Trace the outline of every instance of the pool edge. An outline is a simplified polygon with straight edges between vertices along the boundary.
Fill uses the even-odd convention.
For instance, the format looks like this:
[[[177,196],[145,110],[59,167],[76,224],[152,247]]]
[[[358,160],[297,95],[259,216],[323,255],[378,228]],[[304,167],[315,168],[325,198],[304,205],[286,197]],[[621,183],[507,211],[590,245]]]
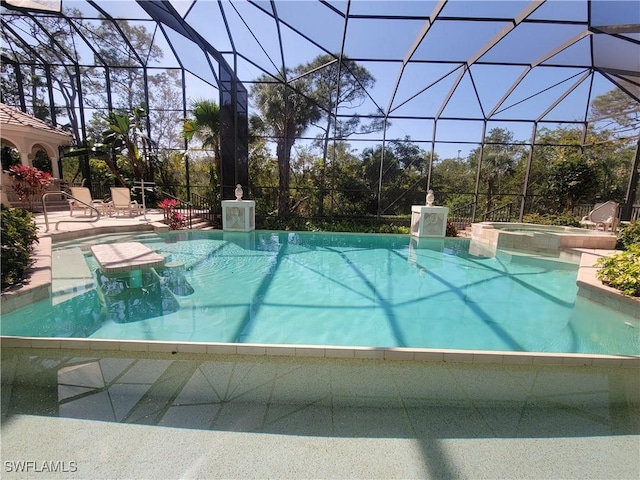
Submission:
[[[265,344],[242,344],[214,342],[137,341],[133,340],[111,340],[76,338],[46,338],[11,336],[0,336],[0,349],[18,348],[134,352],[210,355],[268,356],[347,359],[362,360],[373,359],[377,360],[479,364],[546,365],[610,367],[640,368],[640,356],[628,355],[614,355],[586,354],[459,350],[412,348],[352,347],[307,345]]]

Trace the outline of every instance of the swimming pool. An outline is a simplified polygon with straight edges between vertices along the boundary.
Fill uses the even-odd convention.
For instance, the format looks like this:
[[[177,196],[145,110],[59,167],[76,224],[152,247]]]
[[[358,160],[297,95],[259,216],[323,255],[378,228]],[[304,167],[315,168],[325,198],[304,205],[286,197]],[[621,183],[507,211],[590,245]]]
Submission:
[[[125,236],[90,239],[56,247],[53,252],[53,290],[63,294],[2,316],[1,334],[7,336],[116,339],[275,344],[432,348],[445,349],[638,355],[640,351],[637,332],[638,320],[576,297],[576,265],[536,257],[500,254],[493,258],[470,256],[468,239],[420,239],[419,244],[408,236],[283,232],[182,232],[137,235],[135,239],[167,258],[167,267],[143,271],[139,286],[132,287],[128,275],[103,275],[90,252],[90,244],[125,240]],[[91,275],[72,288],[58,289],[67,262],[59,263],[71,251],[79,252]]]

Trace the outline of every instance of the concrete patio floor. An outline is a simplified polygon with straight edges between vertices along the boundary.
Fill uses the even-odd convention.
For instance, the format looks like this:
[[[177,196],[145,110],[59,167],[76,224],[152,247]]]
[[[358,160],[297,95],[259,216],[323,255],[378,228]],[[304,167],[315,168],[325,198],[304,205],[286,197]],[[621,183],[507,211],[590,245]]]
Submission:
[[[145,214],[130,217],[126,215],[108,216],[110,215],[101,215],[99,219],[95,215],[92,217],[87,214],[83,214],[82,211],[76,211],[74,215],[70,217],[69,210],[49,212],[47,218],[41,213],[35,214],[35,221],[38,228],[38,236],[54,236],[71,232],[88,232],[97,228],[130,229],[137,229],[152,228],[147,225],[156,222],[162,222],[164,214],[162,210],[158,209],[147,209]],[[47,220],[49,225],[47,230]]]

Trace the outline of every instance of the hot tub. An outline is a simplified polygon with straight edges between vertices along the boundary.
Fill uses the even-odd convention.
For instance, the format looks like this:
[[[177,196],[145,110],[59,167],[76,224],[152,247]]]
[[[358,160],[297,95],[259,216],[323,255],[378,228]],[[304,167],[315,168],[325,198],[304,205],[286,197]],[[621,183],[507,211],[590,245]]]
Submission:
[[[477,242],[490,249],[502,249],[558,255],[564,249],[577,248],[604,249],[608,250],[615,249],[617,239],[615,233],[597,231],[565,226],[542,225],[523,223],[497,222],[482,222],[472,224],[472,241]]]

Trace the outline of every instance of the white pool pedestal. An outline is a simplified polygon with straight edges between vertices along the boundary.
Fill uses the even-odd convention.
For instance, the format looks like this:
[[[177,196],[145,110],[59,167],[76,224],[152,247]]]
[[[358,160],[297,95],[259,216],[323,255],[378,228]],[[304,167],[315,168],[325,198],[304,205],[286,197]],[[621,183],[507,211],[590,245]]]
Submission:
[[[446,232],[447,220],[449,209],[448,207],[438,206],[412,205],[411,230],[411,235],[419,237],[446,237]]]
[[[251,200],[222,200],[222,215],[223,231],[230,231],[247,232],[255,230],[255,201]]]

